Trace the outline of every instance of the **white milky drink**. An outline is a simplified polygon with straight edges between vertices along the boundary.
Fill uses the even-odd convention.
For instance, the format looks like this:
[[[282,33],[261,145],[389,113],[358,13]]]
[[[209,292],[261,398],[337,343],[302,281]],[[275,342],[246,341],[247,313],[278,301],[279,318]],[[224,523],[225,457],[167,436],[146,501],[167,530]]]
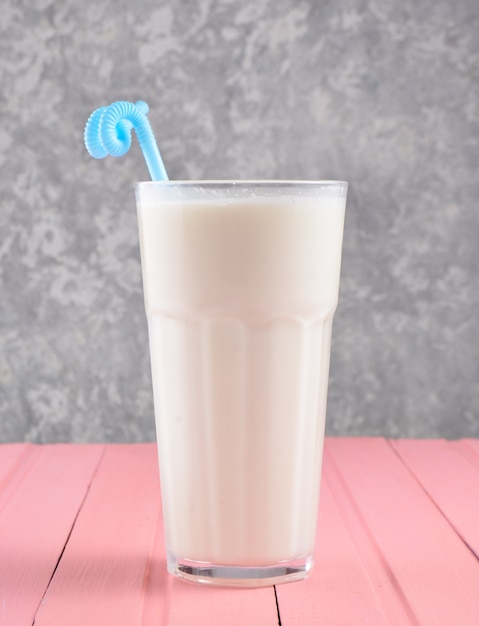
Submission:
[[[191,580],[223,585],[258,586],[302,578],[310,571],[315,542],[326,405],[332,318],[337,305],[347,183],[325,181],[316,183],[248,182],[194,183],[154,182],[137,184],[137,201],[145,303],[148,322],[163,509],[169,572]]]

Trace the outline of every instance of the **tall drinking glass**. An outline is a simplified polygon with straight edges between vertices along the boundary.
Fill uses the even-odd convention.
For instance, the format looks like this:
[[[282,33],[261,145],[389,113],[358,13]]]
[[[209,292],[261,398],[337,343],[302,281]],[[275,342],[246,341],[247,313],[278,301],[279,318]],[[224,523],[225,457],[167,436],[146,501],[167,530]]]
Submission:
[[[347,183],[334,181],[304,182],[142,182],[136,188],[145,304],[148,324],[168,571],[191,581],[230,586],[259,586],[301,579],[311,570],[315,544],[329,365],[332,318],[337,305]]]

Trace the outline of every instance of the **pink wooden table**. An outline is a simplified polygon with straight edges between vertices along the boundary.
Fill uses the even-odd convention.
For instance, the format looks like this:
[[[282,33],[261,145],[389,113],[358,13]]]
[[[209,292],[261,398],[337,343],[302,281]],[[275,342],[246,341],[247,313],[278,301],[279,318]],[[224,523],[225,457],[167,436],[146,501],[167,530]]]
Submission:
[[[166,575],[155,445],[46,445],[10,444],[0,446],[0,626],[152,626],[205,625],[360,626],[413,625],[475,626],[479,625],[479,441],[409,440],[394,441],[377,438],[326,440],[315,572],[306,581],[255,590],[212,589],[190,585]]]

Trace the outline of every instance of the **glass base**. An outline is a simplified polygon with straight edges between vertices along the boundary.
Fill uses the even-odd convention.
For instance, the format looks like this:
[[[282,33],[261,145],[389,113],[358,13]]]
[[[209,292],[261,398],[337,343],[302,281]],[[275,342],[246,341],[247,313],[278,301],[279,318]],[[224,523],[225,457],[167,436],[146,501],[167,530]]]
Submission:
[[[184,580],[195,583],[214,586],[247,588],[262,587],[301,580],[308,576],[313,565],[311,556],[289,561],[283,561],[269,566],[242,566],[218,565],[206,562],[200,562],[183,559],[179,560],[170,555],[168,562],[168,569],[169,573]]]

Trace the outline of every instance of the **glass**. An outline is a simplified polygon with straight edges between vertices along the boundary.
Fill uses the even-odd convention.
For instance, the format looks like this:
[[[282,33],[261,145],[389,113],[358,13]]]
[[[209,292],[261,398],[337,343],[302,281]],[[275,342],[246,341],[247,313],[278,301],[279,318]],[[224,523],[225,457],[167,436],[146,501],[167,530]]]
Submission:
[[[145,305],[148,323],[168,572],[191,581],[230,586],[261,586],[302,579],[311,570],[315,543],[328,379],[332,317],[337,305],[347,183],[335,181],[307,181],[139,182],[136,188]]]

